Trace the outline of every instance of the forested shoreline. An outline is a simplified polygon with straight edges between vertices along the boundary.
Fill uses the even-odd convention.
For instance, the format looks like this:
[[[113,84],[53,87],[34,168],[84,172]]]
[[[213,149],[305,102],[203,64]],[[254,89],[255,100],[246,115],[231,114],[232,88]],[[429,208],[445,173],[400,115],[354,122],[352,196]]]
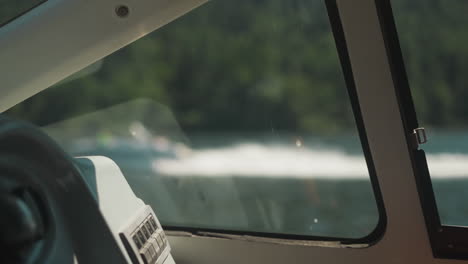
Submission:
[[[236,1],[214,0],[117,52],[95,65],[96,71],[62,83],[39,94],[7,111],[10,115],[29,120],[39,125],[45,125],[138,98],[148,98],[169,107],[174,113],[183,128],[189,130],[255,131],[269,129],[300,131],[314,133],[334,133],[355,125],[324,3],[320,1],[248,0]],[[467,1],[416,0],[408,1],[392,1],[409,79],[419,118],[425,126],[463,128],[468,125],[468,90],[465,70],[468,66]]]

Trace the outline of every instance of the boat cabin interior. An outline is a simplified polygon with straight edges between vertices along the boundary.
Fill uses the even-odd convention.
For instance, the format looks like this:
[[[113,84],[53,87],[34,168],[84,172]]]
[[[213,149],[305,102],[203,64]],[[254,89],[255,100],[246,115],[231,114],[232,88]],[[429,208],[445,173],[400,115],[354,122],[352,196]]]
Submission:
[[[468,259],[468,39],[468,0],[201,0],[0,0],[0,263],[222,264],[254,263],[259,264],[364,264],[465,263]]]

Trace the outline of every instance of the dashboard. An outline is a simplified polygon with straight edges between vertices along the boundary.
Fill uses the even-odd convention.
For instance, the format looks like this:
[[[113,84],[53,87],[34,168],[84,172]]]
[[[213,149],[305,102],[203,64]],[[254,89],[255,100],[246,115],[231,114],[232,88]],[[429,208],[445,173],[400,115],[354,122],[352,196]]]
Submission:
[[[175,262],[171,254],[171,248],[163,229],[153,209],[135,195],[118,166],[115,162],[108,158],[100,156],[94,156],[90,157],[81,157],[74,160],[82,174],[89,189],[98,203],[101,211],[117,243],[120,247],[126,258],[128,263],[137,264],[174,264]]]
[[[150,264],[155,263],[159,264],[163,263],[170,253],[170,246],[162,228],[158,220],[151,207],[147,205],[144,211],[136,217],[130,223],[123,231],[119,233],[126,250],[134,264],[141,263]]]

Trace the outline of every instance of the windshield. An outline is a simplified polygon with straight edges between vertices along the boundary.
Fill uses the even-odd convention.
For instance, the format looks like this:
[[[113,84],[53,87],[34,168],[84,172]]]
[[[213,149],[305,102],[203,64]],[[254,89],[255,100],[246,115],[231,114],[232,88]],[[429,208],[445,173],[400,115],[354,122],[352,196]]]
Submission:
[[[356,124],[324,3],[319,0],[230,1],[224,0],[210,2],[179,19],[9,110],[8,114],[27,120],[41,126],[72,155],[105,155],[117,162],[136,194],[153,207],[163,225],[170,227],[340,238],[360,238],[369,235],[379,223],[379,214]]]

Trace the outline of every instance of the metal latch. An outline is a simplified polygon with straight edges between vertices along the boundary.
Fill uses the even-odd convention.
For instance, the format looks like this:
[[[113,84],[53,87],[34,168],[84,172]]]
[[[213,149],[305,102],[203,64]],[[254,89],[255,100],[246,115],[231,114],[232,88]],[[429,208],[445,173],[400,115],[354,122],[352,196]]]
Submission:
[[[418,128],[414,129],[412,134],[416,145],[415,144],[416,149],[418,146],[423,144],[427,142],[427,137],[425,131],[426,130],[422,127],[420,128]]]

